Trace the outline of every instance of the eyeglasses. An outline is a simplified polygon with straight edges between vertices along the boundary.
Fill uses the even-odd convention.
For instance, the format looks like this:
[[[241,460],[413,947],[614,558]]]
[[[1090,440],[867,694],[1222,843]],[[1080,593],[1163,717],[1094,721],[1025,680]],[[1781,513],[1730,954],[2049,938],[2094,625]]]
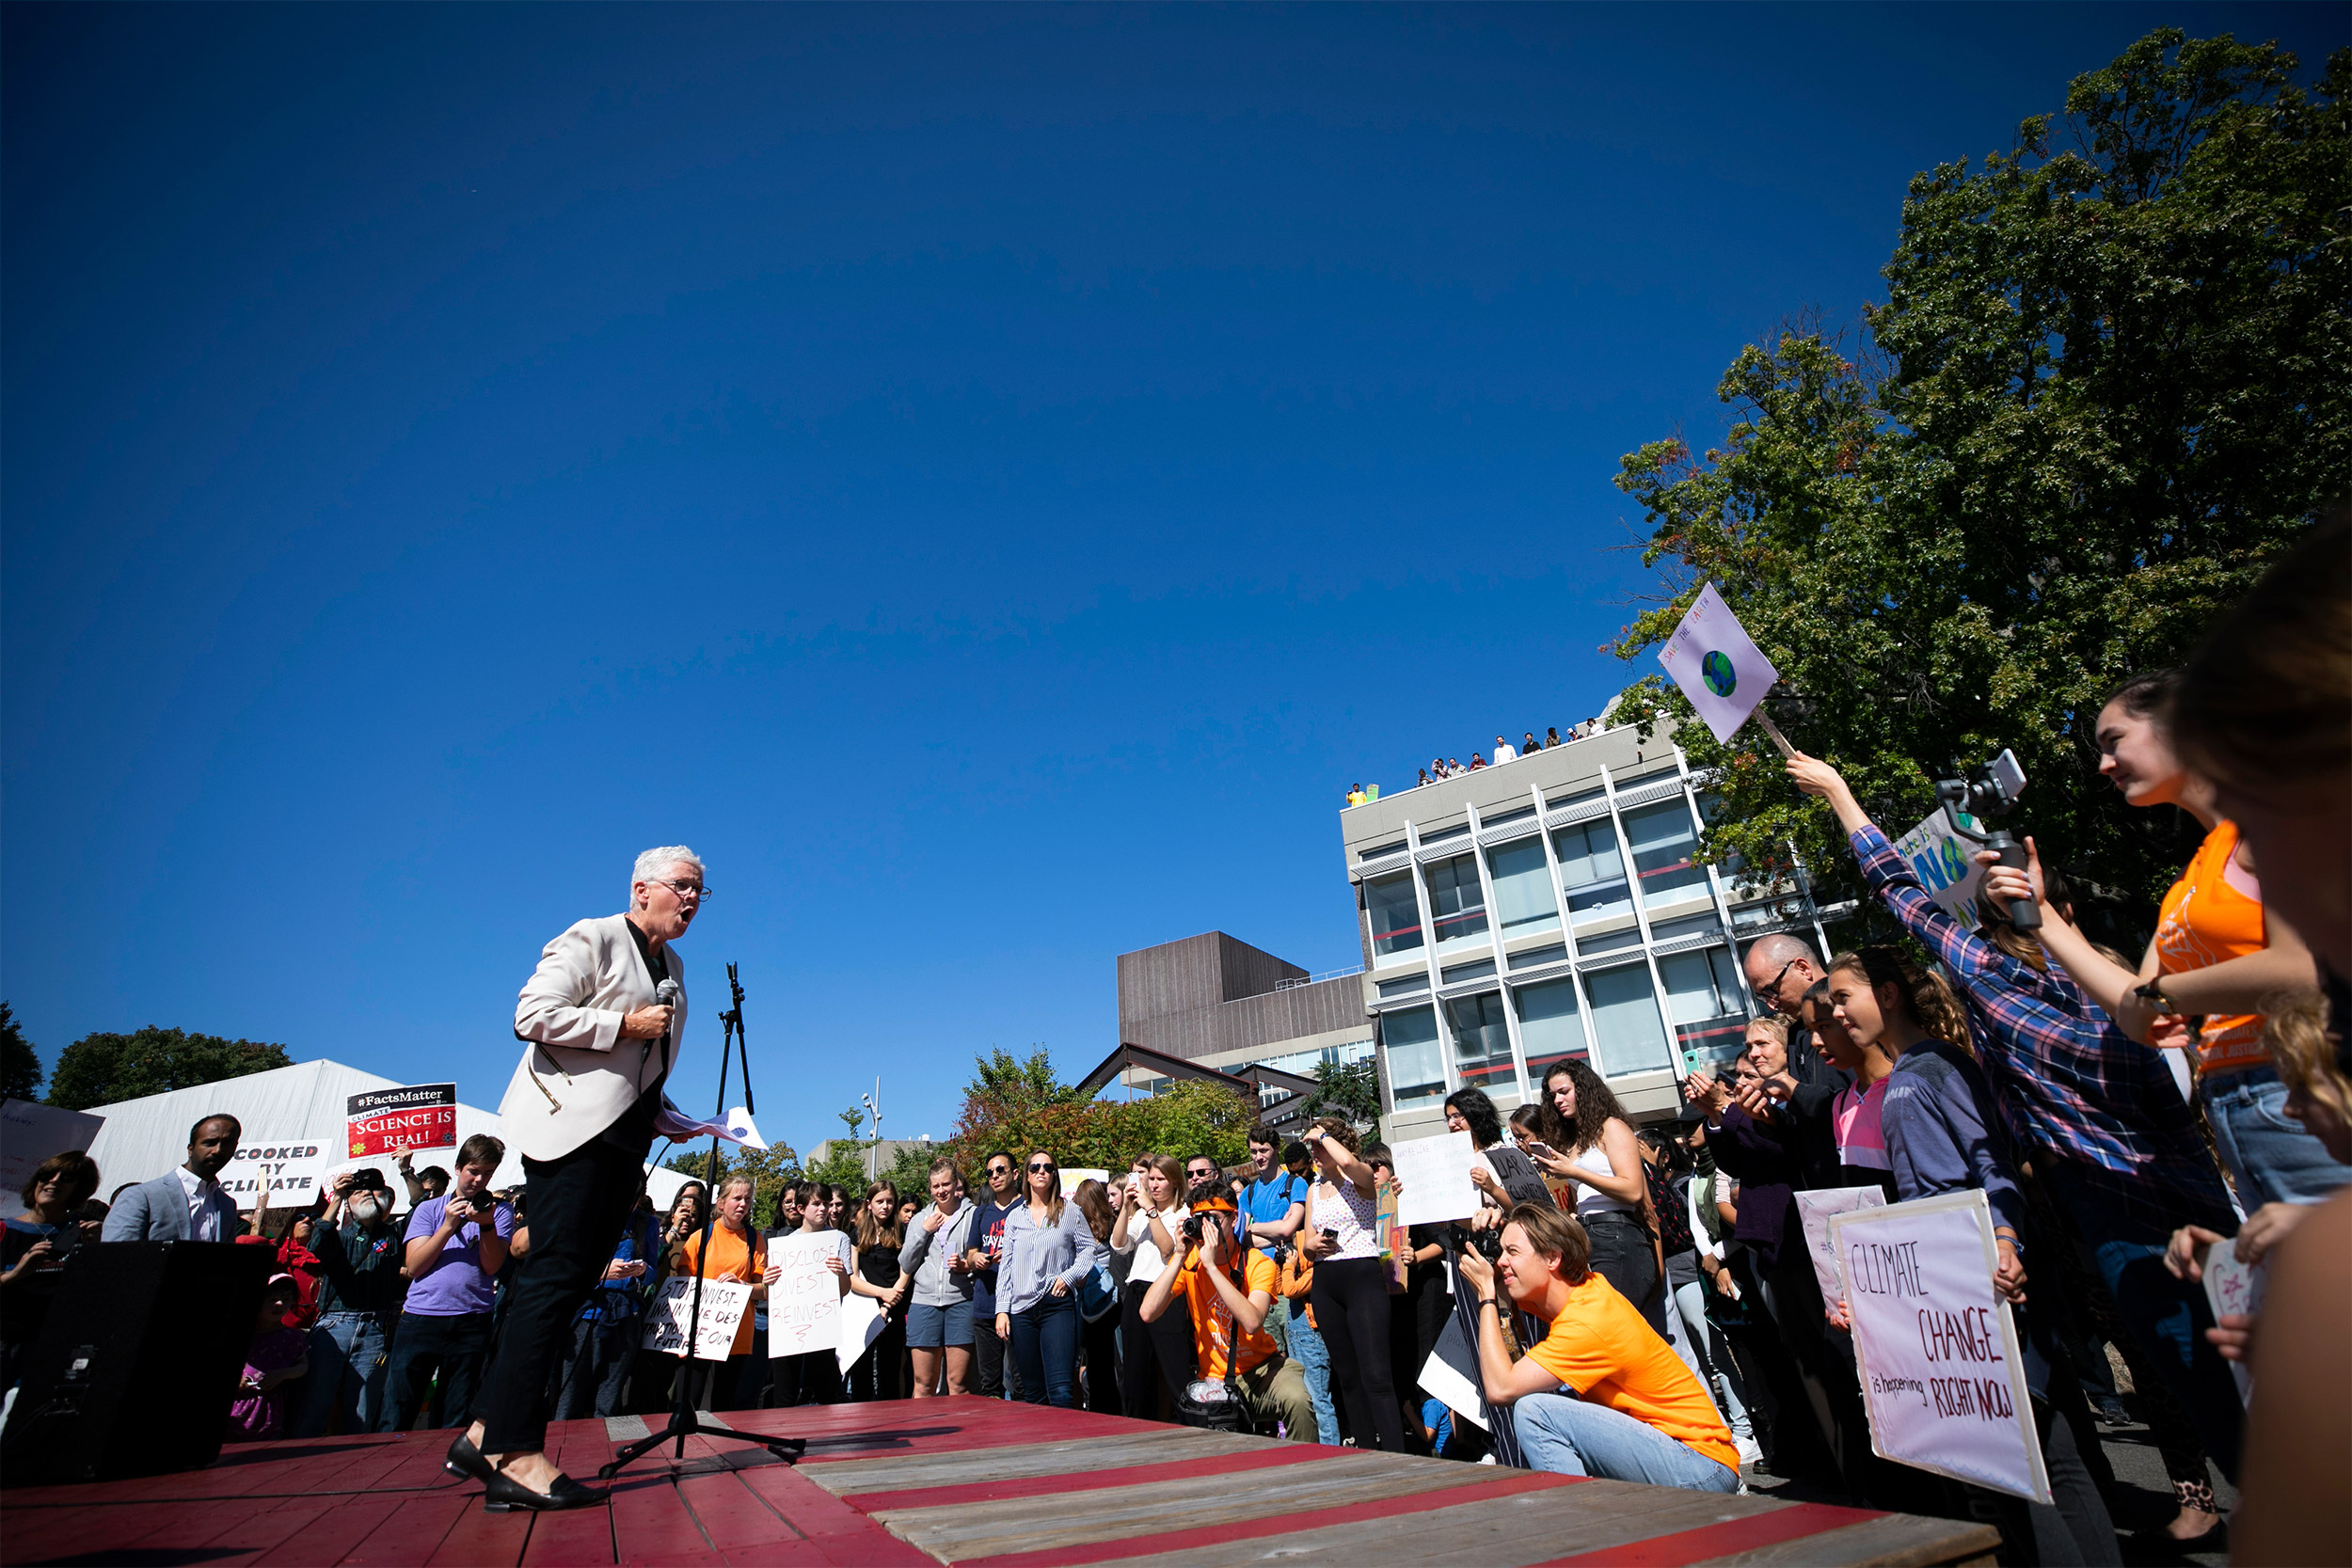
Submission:
[[[1782,968],[1765,987],[1761,989],[1760,994],[1777,999],[1779,993],[1781,983],[1789,970],[1801,958],[1794,958],[1784,964]]]
[[[1186,1173],[1188,1178],[1194,1180],[1201,1180],[1212,1179],[1217,1174],[1214,1169],[1204,1168],[1189,1168]]]
[[[986,1174],[991,1177],[1000,1176],[1010,1173],[1012,1168],[1009,1164],[1000,1165],[992,1164],[987,1169]]]
[[[1026,1167],[1031,1174],[1041,1173],[1053,1173],[1057,1168],[1052,1163],[1032,1163]]]
[[[653,882],[670,889],[675,896],[683,900],[706,901],[711,895],[711,890],[702,884],[677,881],[665,879],[650,879]]]

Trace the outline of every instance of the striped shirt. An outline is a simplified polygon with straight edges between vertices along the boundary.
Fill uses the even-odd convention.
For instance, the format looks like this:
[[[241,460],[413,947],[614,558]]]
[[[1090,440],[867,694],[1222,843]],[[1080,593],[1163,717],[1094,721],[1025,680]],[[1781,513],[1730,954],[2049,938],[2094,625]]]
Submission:
[[[1869,888],[1899,921],[1941,959],[1963,995],[1974,1043],[1995,1096],[2023,1147],[2074,1164],[2090,1183],[2116,1198],[2128,1217],[2154,1232],[2192,1222],[2229,1235],[2238,1228],[2226,1191],[2160,1052],[2133,1041],[2063,972],[2043,973],[2010,957],[1937,909],[1908,864],[1875,827],[1867,825],[1851,839]]]

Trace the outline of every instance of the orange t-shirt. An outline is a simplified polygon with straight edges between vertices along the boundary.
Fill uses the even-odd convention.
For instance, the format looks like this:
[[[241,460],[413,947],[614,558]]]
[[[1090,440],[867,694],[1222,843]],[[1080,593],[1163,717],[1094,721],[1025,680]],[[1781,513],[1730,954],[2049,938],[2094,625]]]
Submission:
[[[724,1279],[759,1284],[767,1265],[765,1237],[755,1232],[740,1236],[722,1224],[713,1227],[709,1269],[701,1271],[707,1279]],[[752,1311],[746,1309],[731,1350],[733,1355],[745,1355],[752,1351],[755,1319]],[[697,1269],[703,1234],[698,1230],[688,1238],[682,1248],[689,1278]]]
[[[1200,1264],[1197,1249],[1180,1266],[1171,1290],[1184,1295],[1190,1310],[1200,1377],[1221,1381],[1224,1377],[1237,1323]],[[1254,1248],[1248,1251],[1239,1286],[1245,1296],[1263,1290],[1271,1299],[1277,1284],[1277,1269],[1271,1259]],[[1241,1336],[1237,1373],[1247,1373],[1279,1349],[1263,1327]]]
[[[2208,833],[2185,872],[2164,897],[2156,939],[2161,974],[2188,973],[2263,950],[2266,944],[2263,903],[2227,881],[2226,871],[2240,841],[2235,824],[2224,819]],[[2208,1074],[2241,1070],[2268,1063],[2261,1014],[2206,1016],[2202,1021],[2199,1049],[2200,1069]]]
[[[1726,1425],[1693,1374],[1613,1285],[1596,1272],[1570,1288],[1569,1302],[1552,1323],[1546,1338],[1529,1350],[1528,1356],[1586,1401],[1636,1418],[1708,1458],[1737,1471],[1740,1458]]]

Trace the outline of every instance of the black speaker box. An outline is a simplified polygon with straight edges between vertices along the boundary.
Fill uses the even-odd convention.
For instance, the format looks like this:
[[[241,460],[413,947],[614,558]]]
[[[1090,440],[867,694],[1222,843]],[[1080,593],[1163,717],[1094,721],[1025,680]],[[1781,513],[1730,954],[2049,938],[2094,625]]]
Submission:
[[[267,1279],[278,1271],[273,1248],[216,1243],[145,1242],[83,1245],[70,1256],[41,1332],[27,1360],[0,1449],[0,1475],[9,1486],[123,1478],[200,1468],[217,1457]]]

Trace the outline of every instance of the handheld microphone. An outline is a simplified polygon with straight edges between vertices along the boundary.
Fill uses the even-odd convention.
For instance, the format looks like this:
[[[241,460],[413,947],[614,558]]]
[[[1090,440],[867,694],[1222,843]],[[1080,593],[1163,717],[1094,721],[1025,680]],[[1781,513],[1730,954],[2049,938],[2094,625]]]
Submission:
[[[657,1005],[669,1006],[675,1008],[682,997],[682,990],[675,978],[665,976],[657,986]]]

